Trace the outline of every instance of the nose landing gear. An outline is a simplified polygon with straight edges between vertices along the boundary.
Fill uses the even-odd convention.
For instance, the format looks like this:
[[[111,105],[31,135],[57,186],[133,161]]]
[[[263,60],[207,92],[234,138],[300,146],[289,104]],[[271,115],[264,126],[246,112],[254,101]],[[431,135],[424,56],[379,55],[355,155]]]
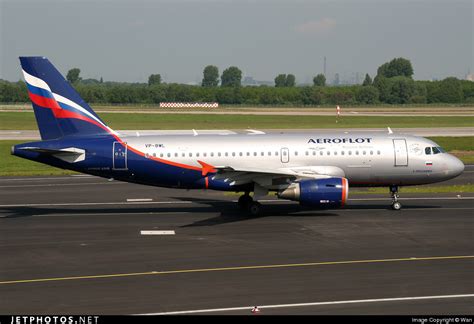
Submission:
[[[398,193],[398,186],[394,185],[392,186],[390,186],[390,192],[392,199],[392,203],[391,208],[394,210],[399,210],[402,208],[402,204],[398,201],[399,196]]]

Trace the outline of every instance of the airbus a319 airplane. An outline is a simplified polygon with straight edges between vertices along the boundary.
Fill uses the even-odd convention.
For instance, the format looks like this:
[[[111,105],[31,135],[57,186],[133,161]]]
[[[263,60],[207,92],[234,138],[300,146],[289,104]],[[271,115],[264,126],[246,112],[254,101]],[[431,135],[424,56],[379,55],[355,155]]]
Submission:
[[[262,207],[257,201],[271,192],[275,192],[279,198],[298,201],[303,205],[315,208],[337,208],[345,205],[348,197],[349,187],[389,187],[392,198],[392,208],[396,210],[402,208],[398,198],[398,186],[429,184],[454,178],[463,172],[464,166],[460,160],[447,153],[434,142],[425,138],[388,132],[308,132],[297,134],[281,134],[183,135],[123,136],[107,126],[45,57],[19,57],[42,140],[13,146],[11,153],[16,156],[54,166],[97,176],[146,185],[188,189],[208,189],[224,191],[245,192],[238,200],[239,206],[256,216]]]

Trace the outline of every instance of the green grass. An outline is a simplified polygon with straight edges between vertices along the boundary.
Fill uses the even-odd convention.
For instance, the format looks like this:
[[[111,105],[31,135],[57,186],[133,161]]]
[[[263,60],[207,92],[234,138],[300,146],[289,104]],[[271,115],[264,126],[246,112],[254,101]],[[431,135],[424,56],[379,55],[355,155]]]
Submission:
[[[437,116],[433,117],[423,116],[412,117],[408,116],[344,116],[336,123],[335,116],[312,116],[246,115],[223,115],[201,114],[151,114],[129,113],[101,113],[100,117],[113,129],[194,129],[243,129],[247,128],[264,129],[298,129],[321,128],[384,128],[388,126],[395,128],[420,127],[469,127],[474,125],[474,116]],[[0,130],[32,130],[37,129],[36,121],[32,112],[0,112]]]
[[[474,184],[469,183],[464,185],[457,185],[435,186],[431,185],[427,186],[423,186],[403,187],[400,190],[400,194],[409,193],[474,193]],[[388,188],[368,188],[363,190],[357,189],[351,189],[349,193],[358,194],[388,194]]]
[[[432,140],[438,144],[443,148],[448,151],[474,151],[474,136],[470,136],[472,137],[430,137],[428,138]]]

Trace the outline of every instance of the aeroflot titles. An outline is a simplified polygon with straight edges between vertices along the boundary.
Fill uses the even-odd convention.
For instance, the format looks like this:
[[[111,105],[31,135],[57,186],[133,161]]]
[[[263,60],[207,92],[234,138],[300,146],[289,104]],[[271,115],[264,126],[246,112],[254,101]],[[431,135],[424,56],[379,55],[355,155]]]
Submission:
[[[313,138],[309,139],[308,143],[322,144],[335,143],[333,144],[342,143],[371,143],[372,138],[322,138],[312,139]]]

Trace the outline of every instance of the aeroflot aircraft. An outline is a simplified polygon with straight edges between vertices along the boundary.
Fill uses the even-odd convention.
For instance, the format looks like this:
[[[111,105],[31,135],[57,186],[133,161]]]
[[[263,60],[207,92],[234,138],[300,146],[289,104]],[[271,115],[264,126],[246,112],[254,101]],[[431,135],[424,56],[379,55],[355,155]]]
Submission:
[[[122,136],[108,127],[45,57],[20,57],[21,64],[41,136],[42,141],[19,144],[11,148],[13,155],[58,167],[98,176],[147,185],[188,189],[209,189],[227,191],[244,192],[238,202],[240,207],[255,215],[259,213],[261,206],[257,201],[271,192],[276,192],[279,198],[293,200],[314,208],[334,208],[342,206],[346,203],[350,186],[385,186],[390,188],[393,209],[397,210],[401,208],[398,198],[398,186],[426,184],[454,178],[464,170],[464,165],[459,159],[447,153],[435,143],[424,138],[400,134],[365,132],[310,132],[298,134],[285,134],[185,135]]]

